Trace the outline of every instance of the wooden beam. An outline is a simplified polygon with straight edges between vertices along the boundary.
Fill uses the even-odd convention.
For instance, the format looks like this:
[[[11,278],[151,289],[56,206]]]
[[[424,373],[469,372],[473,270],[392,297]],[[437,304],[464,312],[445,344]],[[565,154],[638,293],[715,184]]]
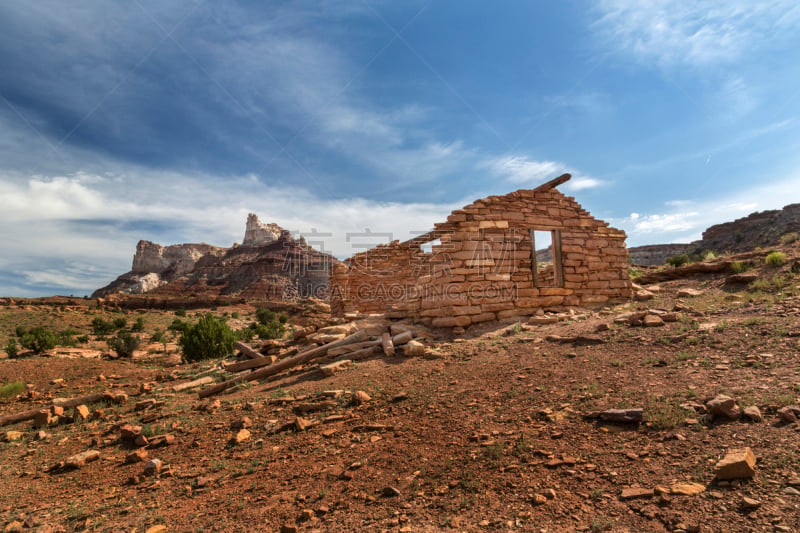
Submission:
[[[560,176],[541,185],[533,189],[536,192],[544,191],[552,189],[570,180],[571,176],[568,172]]]

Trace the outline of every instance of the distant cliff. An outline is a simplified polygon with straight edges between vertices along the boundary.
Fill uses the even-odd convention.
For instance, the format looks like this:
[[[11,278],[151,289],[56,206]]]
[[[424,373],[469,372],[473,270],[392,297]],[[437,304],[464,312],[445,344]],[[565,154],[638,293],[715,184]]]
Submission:
[[[634,247],[628,249],[631,263],[641,265],[659,265],[664,263],[667,258],[680,254],[699,255],[712,251],[718,254],[727,252],[736,253],[750,251],[758,247],[765,248],[779,244],[782,236],[794,232],[800,233],[800,204],[790,204],[779,210],[772,210],[757,212],[736,220],[711,226],[703,232],[702,239],[686,244],[665,244]]]
[[[290,233],[276,224],[262,224],[255,214],[250,214],[247,220],[243,242],[230,248],[217,247],[202,243],[163,246],[147,241],[139,241],[130,272],[124,274],[108,285],[94,292],[93,297],[102,297],[117,293],[140,294],[145,293],[163,296],[197,297],[236,296],[277,300],[291,300],[312,296],[323,299],[327,297],[327,268],[335,258],[309,247],[302,237],[295,239]]]

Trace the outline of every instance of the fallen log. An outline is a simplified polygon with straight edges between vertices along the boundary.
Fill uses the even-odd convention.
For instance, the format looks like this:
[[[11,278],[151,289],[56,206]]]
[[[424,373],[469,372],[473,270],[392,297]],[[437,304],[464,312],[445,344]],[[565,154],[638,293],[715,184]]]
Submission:
[[[274,363],[277,359],[277,357],[273,355],[268,356],[263,356],[256,359],[252,359],[244,361],[232,363],[224,365],[225,370],[229,372],[237,372],[269,365]]]
[[[81,397],[69,399],[55,400],[50,405],[37,407],[26,411],[5,415],[0,417],[0,426],[2,426],[18,422],[34,419],[38,412],[42,410],[49,409],[54,406],[66,408],[73,407],[84,404],[95,403],[106,399],[106,393],[96,393]]]
[[[340,346],[365,340],[367,337],[366,331],[360,330],[338,341],[325,345],[309,349],[295,356],[281,360],[248,374],[234,378],[207,388],[200,391],[198,396],[202,399],[219,393],[227,389],[247,381],[252,381],[268,377],[299,365],[326,354],[329,349]]]
[[[382,347],[384,354],[388,357],[395,355],[395,350],[392,338],[389,332],[383,332],[381,339],[382,343]]]
[[[244,343],[240,341],[236,341],[235,346],[242,354],[252,359],[258,359],[264,356],[263,355],[249,346]]]
[[[173,392],[178,392],[208,384],[213,382],[213,378],[210,376],[206,376],[198,378],[192,381],[179,384],[172,387]]]

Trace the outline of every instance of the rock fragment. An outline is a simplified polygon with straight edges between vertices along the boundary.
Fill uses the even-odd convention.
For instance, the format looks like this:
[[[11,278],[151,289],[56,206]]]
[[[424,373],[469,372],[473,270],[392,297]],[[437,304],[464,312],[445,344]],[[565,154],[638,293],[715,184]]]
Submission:
[[[722,480],[745,479],[754,477],[755,471],[756,458],[751,448],[747,447],[746,448],[730,450],[715,466],[716,480]]]

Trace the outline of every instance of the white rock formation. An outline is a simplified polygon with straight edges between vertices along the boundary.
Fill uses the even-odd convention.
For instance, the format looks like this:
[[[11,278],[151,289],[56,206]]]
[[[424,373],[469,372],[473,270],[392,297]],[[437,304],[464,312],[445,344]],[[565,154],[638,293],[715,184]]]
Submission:
[[[247,218],[245,235],[241,246],[255,246],[271,244],[279,239],[283,231],[281,227],[274,223],[264,224],[260,222],[256,214],[250,213]]]

